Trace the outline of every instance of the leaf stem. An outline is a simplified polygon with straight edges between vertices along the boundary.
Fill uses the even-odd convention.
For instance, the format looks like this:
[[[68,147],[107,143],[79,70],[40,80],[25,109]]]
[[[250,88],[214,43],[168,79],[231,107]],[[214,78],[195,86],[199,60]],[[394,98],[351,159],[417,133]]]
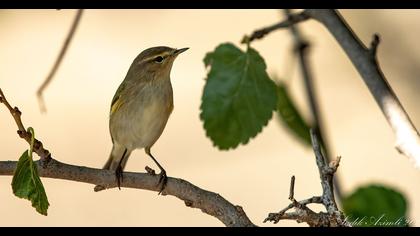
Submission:
[[[32,161],[32,153],[34,148],[35,136],[35,132],[33,128],[31,127],[30,126],[27,130],[27,133],[28,131],[31,135],[31,140],[30,145],[29,156],[31,159]]]

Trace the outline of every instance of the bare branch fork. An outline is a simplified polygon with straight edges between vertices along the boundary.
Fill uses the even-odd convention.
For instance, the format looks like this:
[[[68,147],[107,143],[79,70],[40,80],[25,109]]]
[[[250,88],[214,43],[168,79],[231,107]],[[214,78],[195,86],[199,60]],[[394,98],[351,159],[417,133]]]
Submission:
[[[168,177],[168,181],[166,186],[161,195],[171,195],[183,200],[188,207],[201,209],[201,211],[215,217],[227,226],[255,226],[249,219],[241,206],[235,205],[231,203],[218,194],[200,188],[183,179]],[[37,164],[39,175],[43,177],[68,180],[105,186],[107,188],[113,188],[117,187],[115,176],[115,172],[107,170],[91,168],[90,167],[78,166],[62,163],[51,158],[49,151],[45,149],[40,141],[36,140],[34,147],[34,152],[40,156],[42,160],[34,162]],[[140,173],[124,172],[124,180],[121,184],[121,187],[149,190],[159,192],[159,176],[153,173],[154,171],[147,167],[147,173]],[[0,103],[2,103],[7,107],[14,119],[18,127],[18,135],[30,144],[31,135],[25,128],[21,120],[21,113],[17,107],[12,108],[0,88]],[[17,161],[0,161],[0,175],[13,175],[16,168]]]
[[[345,52],[361,76],[394,132],[396,136],[396,147],[399,152],[407,156],[415,162],[416,167],[420,167],[420,138],[419,134],[399,100],[387,81],[378,63],[376,56],[377,48],[380,42],[379,36],[375,33],[370,49],[366,47],[352,30],[337,10],[329,9],[308,9],[292,15],[286,20],[276,24],[255,31],[248,37],[249,41],[262,38],[269,33],[309,19],[314,19],[324,25],[333,36]]]
[[[328,163],[322,153],[318,139],[314,129],[311,129],[311,138],[321,181],[322,189],[322,196],[316,196],[300,201],[295,201],[294,194],[295,177],[292,176],[291,181],[289,199],[293,202],[278,213],[270,213],[264,222],[271,221],[275,223],[275,224],[284,219],[295,220],[299,223],[305,222],[312,227],[350,227],[351,225],[346,221],[343,213],[339,210],[335,201],[333,181],[334,175],[338,168],[341,157],[338,157],[337,160]],[[306,206],[310,204],[321,204],[326,208],[327,212],[322,212],[316,213]],[[294,208],[295,212],[286,212]]]
[[[67,49],[73,37],[81,18],[83,11],[83,9],[79,9],[77,12],[71,27],[67,36],[66,39],[63,44],[60,52],[50,72],[42,84],[39,88],[37,92],[38,101],[40,106],[41,112],[46,112],[46,108],[44,99],[43,98],[43,92],[52,80],[62,61],[67,51]]]

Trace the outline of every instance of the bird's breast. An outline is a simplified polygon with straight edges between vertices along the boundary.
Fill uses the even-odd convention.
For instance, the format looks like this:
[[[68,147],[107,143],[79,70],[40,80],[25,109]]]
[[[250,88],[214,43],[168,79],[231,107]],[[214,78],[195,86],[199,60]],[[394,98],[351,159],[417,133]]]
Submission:
[[[151,146],[161,135],[173,108],[173,96],[171,84],[158,86],[148,86],[143,88],[134,95],[130,100],[125,102],[118,111],[111,116],[110,123],[110,131],[115,143],[117,142],[131,149],[140,148]]]

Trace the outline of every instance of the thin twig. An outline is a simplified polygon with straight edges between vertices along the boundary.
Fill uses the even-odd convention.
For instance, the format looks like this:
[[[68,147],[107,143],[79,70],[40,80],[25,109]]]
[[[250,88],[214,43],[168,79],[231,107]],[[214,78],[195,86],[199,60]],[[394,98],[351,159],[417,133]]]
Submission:
[[[264,223],[267,221],[274,221],[275,224],[279,222],[278,221],[282,218],[277,218],[282,215],[283,215],[289,210],[295,207],[308,206],[306,205],[313,204],[322,204],[322,198],[319,196],[315,196],[308,199],[297,201],[293,198],[292,199],[288,198],[293,202],[286,207],[277,213],[271,213],[275,215],[273,215],[269,214],[269,218],[268,216],[264,221]],[[276,214],[280,216],[275,216]]]
[[[309,48],[310,50],[310,44],[302,35],[296,24],[295,26],[293,23],[289,28],[292,34],[294,40],[294,44],[295,52],[297,53],[301,71],[305,87],[307,98],[313,119],[314,123],[313,128],[319,138],[323,148],[324,154],[328,162],[332,161],[331,160],[330,149],[324,132],[325,130],[324,128],[322,116],[320,112],[315,89],[313,83],[314,85],[314,77],[311,72],[310,65],[308,58]],[[335,186],[335,191],[337,195],[338,200],[342,199],[341,187],[338,180],[336,175],[334,182]],[[284,9],[285,14],[288,19],[293,16],[289,9]]]
[[[31,143],[31,133],[27,131],[22,122],[21,117],[22,114],[20,110],[16,107],[13,108],[7,100],[3,92],[0,87],[0,103],[3,103],[7,108],[11,114],[14,119],[18,129],[17,134],[22,138],[29,144]],[[51,155],[49,151],[43,147],[43,143],[36,139],[35,138],[34,145],[34,151],[41,159],[41,161],[44,167],[45,167],[48,162],[51,158]]]
[[[335,202],[333,181],[334,175],[338,168],[341,157],[339,157],[334,161],[328,164],[322,153],[320,144],[319,143],[317,135],[312,128],[310,132],[312,143],[316,159],[316,163],[318,168],[321,181],[322,189],[323,189],[322,196],[315,196],[305,200],[297,201],[294,198],[294,175],[291,181],[289,199],[293,202],[277,213],[269,213],[268,217],[263,222],[271,221],[275,223],[275,224],[284,219],[289,219],[296,220],[298,223],[305,222],[310,226],[322,226],[345,227],[351,226],[345,219],[344,215],[338,208]],[[328,212],[322,212],[316,213],[306,206],[311,203],[322,204]],[[295,212],[286,212],[291,209],[295,209]]]
[[[377,54],[377,49],[380,42],[380,38],[379,34],[374,34],[373,39],[370,46],[369,50],[372,58],[375,58]]]
[[[249,36],[245,36],[241,41],[241,43],[245,43],[254,41],[254,40],[263,38],[263,37],[272,32],[279,29],[290,27],[290,26],[306,20],[309,19],[309,16],[305,14],[307,13],[304,11],[301,12],[296,14],[293,14],[284,21],[278,23],[258,30],[256,30]]]
[[[289,196],[289,200],[293,200],[294,198],[294,192],[295,180],[295,176],[292,176],[291,178],[290,191]]]
[[[323,212],[317,213],[311,210],[311,209],[304,205],[300,205],[295,207],[295,211],[293,212],[286,212],[282,214],[274,213],[270,213],[268,217],[264,220],[264,222],[269,221],[271,221],[276,224],[277,223],[281,220],[294,220],[299,223],[303,223],[304,222],[308,224],[309,226],[314,227],[320,227],[331,226],[330,221],[330,216],[326,213]]]
[[[38,90],[37,93],[38,100],[41,111],[42,112],[46,112],[46,107],[45,102],[43,98],[43,92],[52,80],[64,57],[66,53],[68,47],[73,37],[81,18],[83,11],[83,9],[79,9],[77,12],[69,32],[63,44],[60,52],[50,72]]]
[[[323,204],[326,208],[328,212],[334,212],[339,211],[336,202],[335,202],[333,181],[334,175],[339,165],[340,157],[335,161],[336,164],[330,166],[326,159],[322,153],[321,147],[319,143],[317,135],[314,130],[311,129],[310,133],[317,164],[321,181],[323,192],[322,196]]]

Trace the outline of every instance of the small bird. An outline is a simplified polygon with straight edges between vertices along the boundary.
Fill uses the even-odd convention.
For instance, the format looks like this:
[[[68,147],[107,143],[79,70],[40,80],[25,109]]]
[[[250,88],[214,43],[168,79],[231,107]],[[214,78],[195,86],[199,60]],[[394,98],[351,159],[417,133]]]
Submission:
[[[117,90],[112,100],[110,110],[109,128],[113,145],[110,156],[103,169],[115,171],[117,182],[119,189],[121,183],[123,170],[132,151],[136,149],[145,149],[146,154],[152,158],[160,170],[159,179],[160,190],[159,195],[163,190],[167,181],[166,172],[154,157],[151,152],[151,148],[161,135],[167,123],[169,117],[173,109],[173,92],[170,78],[170,74],[173,63],[177,56],[189,48],[176,49],[164,46],[150,48],[143,51],[135,58],[130,67],[125,78]],[[98,184],[94,191],[99,191],[106,188]]]

